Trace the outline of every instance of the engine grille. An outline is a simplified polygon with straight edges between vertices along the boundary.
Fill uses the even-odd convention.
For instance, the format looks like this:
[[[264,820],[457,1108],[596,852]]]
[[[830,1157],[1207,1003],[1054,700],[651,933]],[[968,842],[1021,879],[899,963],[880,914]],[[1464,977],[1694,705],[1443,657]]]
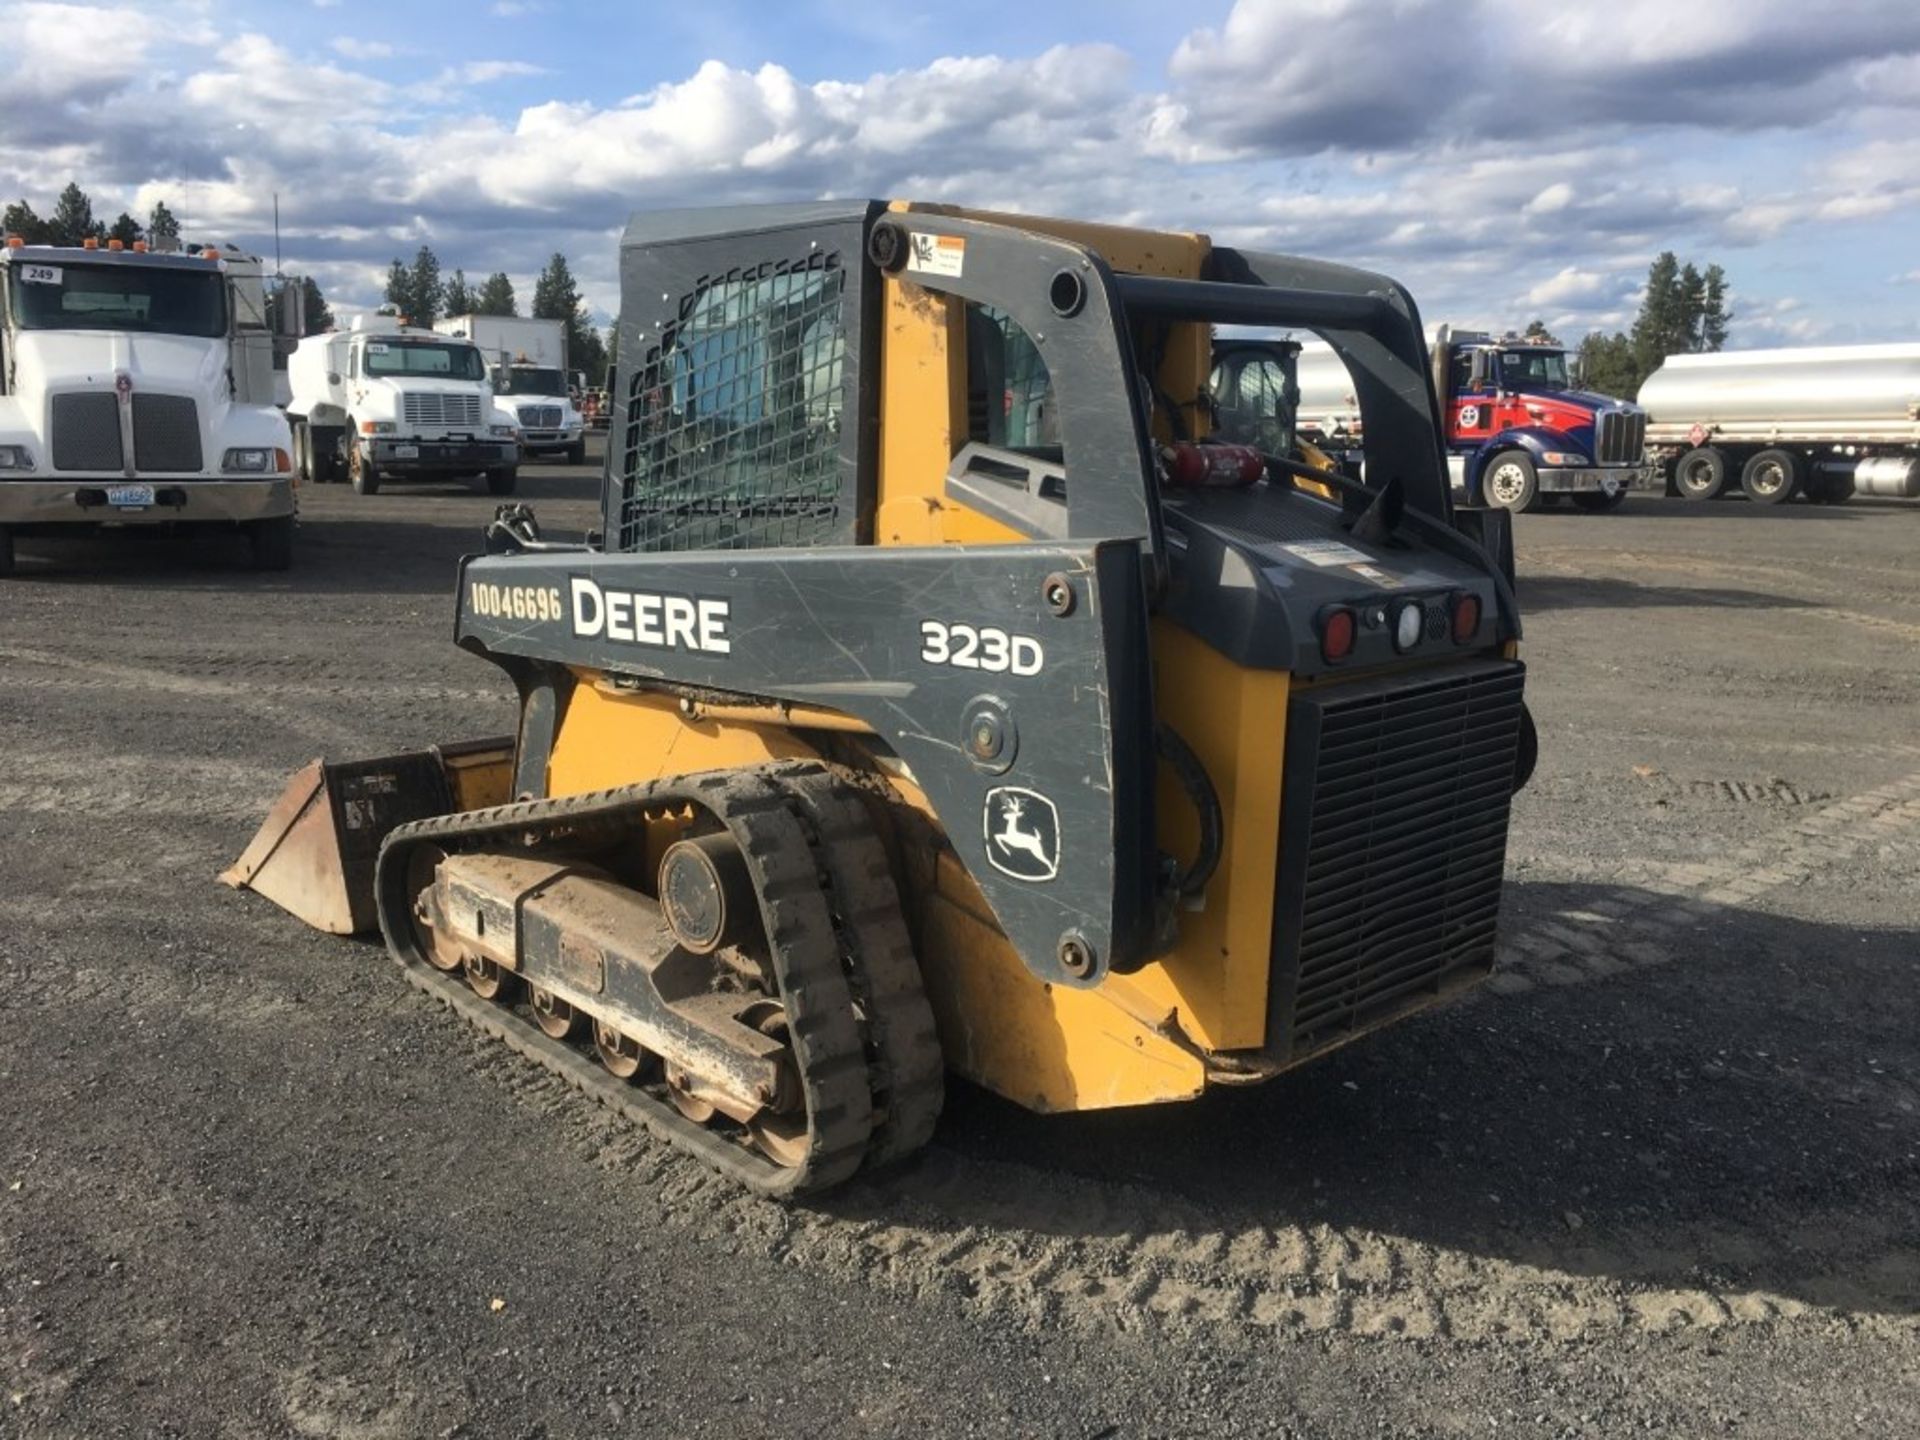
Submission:
[[[120,472],[124,465],[117,396],[109,391],[55,394],[51,401],[51,436],[52,464],[57,471]]]
[[[476,431],[481,422],[481,401],[479,395],[436,392],[404,392],[402,398],[402,418],[407,424],[465,428]]]
[[[1602,411],[1596,416],[1596,461],[1601,464],[1635,464],[1641,459],[1645,441],[1646,417],[1644,412],[1637,409],[1616,408]]]
[[[556,429],[560,427],[562,411],[560,406],[527,406],[519,408],[517,415],[522,426],[531,429]]]
[[[144,472],[171,473],[199,472],[203,467],[202,448],[196,404],[190,397],[136,393],[131,398],[136,469]]]
[[[1286,797],[1275,933],[1272,1047],[1285,1059],[1300,1059],[1491,969],[1513,780],[1521,731],[1524,666],[1491,660],[1451,669],[1440,679],[1385,678],[1306,691],[1293,699],[1288,716]]]

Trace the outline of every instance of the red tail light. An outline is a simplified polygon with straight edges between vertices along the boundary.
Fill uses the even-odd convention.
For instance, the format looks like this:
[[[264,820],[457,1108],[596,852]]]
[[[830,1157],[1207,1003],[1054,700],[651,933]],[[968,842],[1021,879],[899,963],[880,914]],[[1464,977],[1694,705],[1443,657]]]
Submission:
[[[1466,644],[1474,638],[1480,624],[1480,603],[1476,596],[1470,594],[1457,596],[1453,602],[1451,620],[1452,636],[1455,644]]]
[[[1323,612],[1320,618],[1320,639],[1323,658],[1330,663],[1342,660],[1352,653],[1357,633],[1356,619],[1353,611],[1342,607],[1333,607]]]

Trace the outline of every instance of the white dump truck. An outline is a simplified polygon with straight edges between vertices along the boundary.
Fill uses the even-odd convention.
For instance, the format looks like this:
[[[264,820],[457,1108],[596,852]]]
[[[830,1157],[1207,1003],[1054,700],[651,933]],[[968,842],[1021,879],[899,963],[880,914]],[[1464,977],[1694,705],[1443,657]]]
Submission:
[[[0,256],[0,574],[12,571],[15,537],[88,526],[157,526],[243,533],[257,569],[284,569],[291,563],[295,502],[289,427],[275,403],[272,346],[261,261],[234,251],[158,255],[142,245],[29,246],[10,236]]]
[[[512,494],[517,480],[519,429],[515,416],[497,403],[481,351],[468,342],[404,323],[398,316],[380,314],[355,317],[351,329],[304,338],[288,361],[296,468],[317,484],[347,479],[359,493],[373,495],[388,481],[481,476],[492,495]]]
[[[1647,439],[1650,458],[1662,469],[1669,493],[1691,500],[1709,500],[1737,488],[1758,504],[1779,504],[1801,495],[1816,503],[1841,503],[1855,495],[1920,497],[1920,343],[1897,343],[1685,354],[1670,357],[1640,386],[1639,403],[1648,412]]]
[[[569,463],[582,464],[585,458],[584,419],[576,403],[572,372],[567,370],[566,327],[560,320],[484,315],[460,315],[439,320],[434,327],[437,332],[469,340],[484,354],[500,401],[517,415],[524,452],[564,452]]]

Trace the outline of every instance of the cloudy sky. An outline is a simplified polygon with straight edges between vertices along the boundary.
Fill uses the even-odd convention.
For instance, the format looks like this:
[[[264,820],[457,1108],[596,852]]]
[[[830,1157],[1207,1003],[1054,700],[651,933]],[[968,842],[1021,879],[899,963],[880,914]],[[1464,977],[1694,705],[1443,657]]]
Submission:
[[[556,0],[235,0],[116,5],[0,3],[0,197],[26,196],[43,214],[68,178],[88,188],[104,218],[163,199],[201,236],[270,251],[272,194],[279,191],[287,269],[309,271],[344,305],[376,301],[386,262],[425,241],[471,276],[505,268],[523,291],[552,249],[565,250],[602,316],[615,309],[613,237],[633,209],[733,200],[902,195],[1207,231],[1238,244],[1322,255],[1381,268],[1410,284],[1429,320],[1507,326],[1542,315],[1564,338],[1629,321],[1649,258],[1663,248],[1725,265],[1734,285],[1734,344],[1920,338],[1920,2],[1911,0],[1647,0],[1516,5],[1484,0],[1021,0],[566,3]]]

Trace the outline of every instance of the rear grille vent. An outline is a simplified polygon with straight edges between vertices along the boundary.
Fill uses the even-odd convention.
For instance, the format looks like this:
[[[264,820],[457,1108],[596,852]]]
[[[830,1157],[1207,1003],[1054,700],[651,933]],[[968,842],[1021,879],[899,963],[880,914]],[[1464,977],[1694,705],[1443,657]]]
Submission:
[[[122,471],[124,464],[117,395],[109,391],[56,394],[51,398],[52,460],[55,470],[103,473]]]
[[[1288,717],[1286,799],[1275,931],[1272,1042],[1284,1058],[1299,1059],[1491,969],[1501,889],[1512,784],[1521,729],[1524,667],[1516,662],[1478,662],[1434,679],[1387,678],[1306,691],[1292,702]]]
[[[203,469],[202,448],[195,402],[189,397],[136,393],[131,398],[136,469],[144,472],[167,473],[193,473]]]
[[[1646,414],[1638,409],[1616,408],[1600,412],[1596,418],[1596,461],[1601,464],[1633,464],[1639,462],[1644,447],[1646,424]]]
[[[402,399],[402,417],[405,422],[412,425],[477,428],[481,419],[481,404],[479,395],[431,392],[404,392]]]

